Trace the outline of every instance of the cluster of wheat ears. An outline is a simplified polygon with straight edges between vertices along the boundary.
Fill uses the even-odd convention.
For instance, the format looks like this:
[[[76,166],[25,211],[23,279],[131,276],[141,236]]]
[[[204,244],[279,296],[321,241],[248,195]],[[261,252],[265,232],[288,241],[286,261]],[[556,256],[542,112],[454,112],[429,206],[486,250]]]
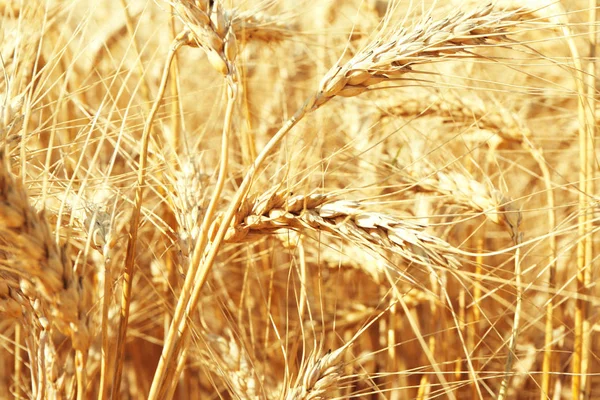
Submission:
[[[600,399],[600,262],[597,130],[597,30],[597,0],[498,1],[408,0],[72,0],[0,0],[0,398],[37,399],[228,399]]]

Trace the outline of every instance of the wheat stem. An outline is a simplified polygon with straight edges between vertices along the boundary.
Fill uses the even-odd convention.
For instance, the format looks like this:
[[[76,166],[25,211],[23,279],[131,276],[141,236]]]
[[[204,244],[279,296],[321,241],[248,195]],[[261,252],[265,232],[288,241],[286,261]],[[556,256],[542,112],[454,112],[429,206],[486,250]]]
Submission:
[[[101,361],[100,384],[99,382],[98,400],[101,400],[107,397],[108,387],[108,377],[109,373],[108,369],[109,357],[109,342],[108,327],[110,322],[109,319],[109,312],[111,293],[111,284],[112,282],[111,269],[108,261],[105,256],[104,261],[104,279],[103,288],[101,332],[102,338]]]
[[[510,339],[509,338],[507,360],[505,366],[504,376],[500,386],[499,392],[497,398],[499,400],[504,400],[507,394],[509,381],[510,381],[512,368],[516,354],[515,354],[519,331],[522,302],[523,293],[522,282],[522,277],[520,247],[515,250],[515,268],[514,272],[515,276],[516,302]],[[515,244],[519,245],[522,241],[521,234],[516,239]]]
[[[456,400],[456,398],[439,366],[430,350],[429,346],[425,341],[418,325],[411,313],[402,295],[399,291],[396,284],[389,271],[385,268],[385,275],[392,288],[396,298],[396,300],[401,306],[404,312],[408,322],[416,337],[420,346],[434,371],[435,375],[438,379],[447,397],[452,400]]]
[[[137,57],[136,64],[139,70],[140,77],[141,83],[141,95],[144,101],[141,103],[146,111],[150,100],[150,95],[151,91],[146,78],[145,69],[141,59],[141,55],[135,33],[135,29],[133,23],[133,19],[129,10],[126,0],[120,0],[121,5],[125,17],[125,21],[127,32],[131,39],[131,43]]]
[[[22,330],[21,323],[17,323],[15,326],[14,338],[15,336],[14,343],[15,347],[14,352],[14,376],[13,380],[14,384],[14,394],[17,399],[21,397],[22,365],[21,352]]]
[[[44,329],[40,335],[38,347],[37,362],[38,371],[37,378],[38,378],[37,387],[36,400],[42,400],[46,398],[47,386],[47,377],[46,358],[45,356],[48,338],[48,334]]]
[[[131,219],[126,254],[124,270],[120,317],[116,348],[116,370],[113,379],[112,398],[116,398],[119,392],[122,370],[124,362],[124,348],[128,322],[136,252],[137,237],[143,200],[143,191],[145,183],[149,141],[155,117],[164,95],[166,88],[171,64],[177,51],[184,43],[180,38],[176,38],[170,47],[165,63],[158,93],[145,123],[140,145],[140,158],[139,162],[135,201]]]
[[[551,374],[550,374],[553,364],[553,345],[554,293],[556,285],[556,273],[557,247],[555,231],[556,227],[556,220],[555,199],[554,192],[552,187],[550,173],[543,156],[540,150],[528,145],[528,149],[540,167],[545,184],[548,213],[548,227],[549,237],[548,237],[550,252],[548,259],[549,276],[548,281],[548,294],[549,298],[546,307],[545,335],[544,346],[544,355],[542,365],[542,379],[540,391],[540,400],[546,400],[550,395]]]
[[[203,252],[207,242],[210,225],[213,221],[217,206],[226,180],[229,154],[229,138],[234,105],[237,95],[237,88],[234,83],[230,82],[227,87],[227,103],[222,138],[220,167],[216,186],[204,216],[199,236],[197,240],[182,291],[178,300],[168,333],[163,348],[162,355],[156,370],[150,391],[149,399],[153,399],[165,389],[164,375],[166,370],[175,354],[175,345],[186,329],[191,320],[188,320],[190,313],[183,314],[192,293],[191,290],[199,285],[198,270]]]
[[[598,130],[595,118],[597,85],[596,78],[596,61],[598,38],[597,10],[600,4],[599,0],[589,0],[589,22],[588,29],[589,51],[589,59],[587,67],[586,82],[587,89],[586,96],[586,150],[585,161],[586,165],[585,192],[586,205],[584,211],[586,215],[585,238],[585,269],[583,277],[583,286],[584,294],[589,295],[592,282],[592,269],[594,259],[593,248],[594,238],[593,213],[589,195],[595,193],[595,173],[596,165],[595,138]],[[586,316],[583,321],[582,328],[582,375],[581,390],[584,394],[584,398],[589,399],[591,394],[589,388],[591,383],[587,373],[590,368],[590,361],[593,339],[595,333],[592,329],[592,323],[587,316],[590,312],[591,303],[587,300],[584,305]]]
[[[87,384],[86,386],[87,378],[87,373],[86,369],[87,359],[87,351],[85,352],[81,350],[76,350],[75,359],[76,366],[77,388],[77,400],[83,400],[87,398],[86,394]]]
[[[181,132],[180,113],[179,106],[180,108],[179,89],[179,66],[177,53],[175,55],[172,63],[171,77],[171,105],[170,109],[171,117],[171,131],[169,137],[172,150],[177,154],[179,149]],[[169,20],[169,26],[172,37],[175,41],[177,36],[176,32],[174,8],[172,4],[170,5],[171,13]]]
[[[481,315],[482,303],[481,305],[482,293],[483,259],[484,249],[484,240],[482,236],[476,240],[476,249],[478,254],[475,258],[475,266],[473,287],[472,323],[468,325],[471,327],[470,332],[473,343],[476,343],[480,336]],[[470,352],[472,360],[473,371],[479,370],[479,347],[474,346]],[[473,399],[478,395],[481,399],[481,391],[478,379],[472,379],[471,383]]]

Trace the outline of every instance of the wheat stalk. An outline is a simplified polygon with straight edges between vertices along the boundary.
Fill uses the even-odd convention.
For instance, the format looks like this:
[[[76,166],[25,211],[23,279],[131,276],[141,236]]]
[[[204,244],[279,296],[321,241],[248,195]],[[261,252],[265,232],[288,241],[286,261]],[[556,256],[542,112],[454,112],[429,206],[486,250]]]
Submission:
[[[149,397],[164,396],[169,389],[164,381],[168,363],[173,355],[176,337],[187,344],[187,321],[183,317],[195,280],[201,280],[200,260],[206,245],[207,233],[216,210],[227,176],[229,157],[229,139],[238,89],[238,75],[235,61],[238,51],[235,35],[219,1],[210,4],[205,1],[178,1],[171,4],[179,14],[186,27],[176,38],[177,47],[171,49],[164,69],[160,92],[153,109],[155,111],[164,93],[170,65],[174,54],[181,45],[198,46],[203,48],[211,65],[225,77],[227,85],[226,93],[227,102],[222,133],[220,165],[216,184],[205,214],[195,246],[187,276],[168,331],[163,352],[152,383]],[[140,168],[139,200],[135,213],[138,215],[141,202],[141,187],[143,183],[143,168]],[[178,365],[183,365],[186,350],[185,345],[179,359]],[[143,137],[147,138],[152,122],[151,118]],[[128,252],[129,259],[128,270],[132,268],[132,252]],[[177,376],[181,371],[181,367],[170,371]],[[132,220],[132,231],[137,228],[138,221]],[[183,332],[182,337],[178,338],[179,332]]]

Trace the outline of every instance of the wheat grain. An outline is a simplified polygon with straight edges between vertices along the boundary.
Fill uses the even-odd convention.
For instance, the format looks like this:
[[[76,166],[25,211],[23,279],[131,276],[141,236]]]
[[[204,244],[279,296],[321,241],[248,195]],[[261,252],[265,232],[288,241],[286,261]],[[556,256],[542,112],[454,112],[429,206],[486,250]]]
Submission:
[[[4,280],[0,282],[0,313],[9,318],[17,319],[21,318],[23,314],[22,307],[20,303],[16,297],[16,292],[15,288],[11,288]]]
[[[382,118],[391,118],[399,116],[411,118],[435,115],[443,118],[443,123],[456,124],[462,124],[475,127],[479,130],[486,130],[500,136],[503,140],[521,142],[524,137],[531,137],[531,131],[515,113],[511,112],[505,108],[497,106],[489,108],[484,100],[478,97],[472,98],[464,97],[460,98],[449,95],[442,96],[432,95],[427,97],[404,100],[399,104],[384,108],[382,112]]]
[[[19,95],[14,98],[9,100],[8,93],[5,95],[0,97],[0,98],[4,98],[4,104],[0,104],[0,138],[3,138],[8,141],[14,140],[14,137],[18,135],[23,125],[23,116],[21,112],[24,101],[24,95]]]
[[[222,378],[235,397],[242,399],[264,399],[273,398],[274,393],[274,389],[269,386],[273,383],[267,381],[269,377],[259,373],[250,358],[245,349],[242,348],[233,336],[231,332],[226,332],[228,338],[215,334],[208,334],[204,335],[208,347],[202,359],[211,371]]]

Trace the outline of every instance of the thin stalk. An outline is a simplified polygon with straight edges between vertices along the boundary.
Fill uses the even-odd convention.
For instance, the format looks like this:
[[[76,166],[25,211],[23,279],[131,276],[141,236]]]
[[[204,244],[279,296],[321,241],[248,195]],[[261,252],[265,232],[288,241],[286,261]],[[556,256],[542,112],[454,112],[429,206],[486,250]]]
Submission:
[[[139,226],[143,196],[143,189],[145,184],[149,139],[155,117],[164,95],[167,84],[171,64],[177,51],[184,43],[179,39],[175,39],[170,47],[165,64],[158,92],[145,124],[141,140],[140,149],[140,157],[135,200],[132,217],[131,217],[124,269],[120,319],[119,326],[116,349],[116,368],[114,376],[111,397],[116,400],[119,390],[124,360],[124,352],[125,338],[127,330],[132,287],[134,271],[134,265],[137,241],[137,235]]]
[[[17,399],[21,397],[22,363],[21,352],[22,329],[20,322],[15,325],[14,341],[15,345],[14,355],[14,395]]]
[[[109,261],[105,257],[104,264],[104,283],[103,288],[102,311],[101,329],[102,341],[100,385],[98,395],[98,400],[105,399],[107,396],[108,388],[107,386],[108,382],[109,344],[109,338],[108,334],[110,298],[111,286],[112,277],[111,277]]]
[[[585,266],[583,284],[585,294],[589,294],[589,289],[591,285],[591,267],[593,259],[593,216],[590,210],[589,195],[594,194],[595,146],[596,123],[595,118],[596,98],[596,65],[597,41],[597,9],[599,5],[598,0],[589,0],[589,22],[588,29],[589,51],[589,61],[587,66],[586,83],[587,90],[586,125],[588,132],[586,136],[586,190],[585,190],[587,205],[585,209],[586,214],[585,239]],[[590,397],[588,373],[590,361],[590,354],[593,332],[589,318],[584,318],[582,326],[582,380],[580,389],[585,395],[585,399]],[[590,302],[585,301],[585,316],[589,313]]]
[[[48,333],[44,329],[40,335],[38,347],[37,362],[38,373],[37,376],[38,380],[36,400],[41,400],[46,399],[46,389],[47,377],[46,373],[47,369],[46,362],[46,357],[45,357],[48,338]]]
[[[240,70],[241,75],[240,84],[241,89],[242,93],[242,108],[245,121],[245,132],[244,136],[246,140],[245,146],[242,147],[247,151],[250,160],[254,160],[257,157],[256,148],[253,135],[251,133],[253,128],[252,125],[249,98],[249,88],[247,82],[247,78],[246,69],[245,65],[241,65]],[[246,47],[243,44],[242,48]],[[246,155],[246,152],[243,154]]]
[[[302,321],[304,320],[304,315],[306,310],[307,300],[308,299],[307,292],[308,283],[307,280],[307,269],[306,262],[305,251],[301,238],[298,243],[298,250],[300,269],[300,295],[298,311],[299,320]]]
[[[39,369],[35,367],[37,366],[35,352],[34,340],[32,334],[24,337],[26,348],[27,356],[30,360],[31,366],[29,369],[30,374],[29,378],[31,383],[31,398],[37,398],[37,394],[39,389],[39,377],[38,375]]]
[[[124,13],[125,17],[126,27],[128,33],[131,39],[131,44],[134,50],[137,57],[137,65],[139,72],[142,85],[140,86],[141,95],[144,100],[142,103],[145,109],[147,110],[147,105],[150,101],[150,89],[147,81],[146,80],[145,68],[142,62],[138,44],[135,35],[135,30],[133,24],[133,20],[127,6],[126,0],[120,0]]]
[[[585,192],[587,186],[585,181],[587,174],[587,142],[584,128],[583,133],[580,130],[580,176],[579,199],[578,236],[580,238],[577,244],[577,293],[580,295],[585,295],[585,265],[586,247],[585,238],[587,222],[587,196]],[[576,400],[580,399],[581,395],[581,381],[583,354],[583,338],[584,332],[583,325],[586,318],[585,307],[585,301],[579,295],[576,299],[576,305],[574,319],[574,345],[572,363],[572,398]]]
[[[77,400],[83,400],[87,398],[86,394],[87,370],[86,372],[87,356],[87,351],[77,350],[75,356],[76,368],[77,390]]]
[[[300,294],[298,310],[298,321],[301,323],[297,329],[299,335],[302,329],[301,325],[304,321],[304,317],[307,311],[308,299],[307,290],[309,286],[307,271],[305,252],[302,236],[299,238],[297,247],[299,262],[300,290]],[[269,268],[270,272],[269,277],[269,281],[267,293],[266,309],[269,316],[277,313],[272,310],[273,305],[274,291],[274,276],[275,268]],[[292,344],[292,349],[289,353],[286,365],[291,369],[296,363],[298,355],[298,349],[301,343],[299,340]],[[266,350],[268,346],[270,334],[270,324],[267,324],[265,330],[265,335],[263,344],[263,348]]]
[[[456,400],[456,396],[452,390],[434,357],[419,328],[418,322],[413,317],[397,286],[388,269],[384,267],[384,272],[387,279],[391,286],[397,302],[400,304],[405,314],[407,320],[420,346],[434,371],[435,375],[438,379],[441,387],[444,391],[444,393],[450,400]]]
[[[296,335],[303,337],[303,329],[304,315],[306,311],[307,292],[306,290],[310,284],[307,279],[305,260],[305,253],[303,245],[303,240],[301,237],[298,242],[298,248],[303,250],[299,251],[300,257],[300,277],[301,291],[299,303],[300,303],[298,314],[299,325],[296,329]],[[269,280],[266,299],[266,311],[267,315],[276,315],[278,310],[273,311],[273,307],[277,307],[277,302],[273,302],[274,294],[275,276],[275,268],[266,265],[265,272],[269,271]],[[299,340],[293,342],[286,358],[286,369],[293,369],[296,364],[300,352],[298,350],[303,341]],[[270,324],[266,324],[263,345],[263,349],[266,351],[269,345],[270,331]],[[309,308],[309,319],[311,317]]]
[[[467,332],[466,313],[467,313],[466,306],[466,289],[461,286],[458,297],[459,309],[459,320],[462,322],[459,328],[464,336],[467,337],[467,348],[472,348],[471,344],[470,337]],[[461,380],[462,376],[462,366],[463,362],[462,355],[457,355],[455,362],[455,367],[454,376],[456,380]]]
[[[242,270],[244,271],[242,280],[241,285],[239,299],[237,306],[238,307],[236,319],[238,326],[243,326],[245,322],[244,321],[244,316],[246,312],[247,297],[249,296],[249,279],[250,273],[252,269],[253,260],[248,260],[248,265]]]
[[[256,158],[256,147],[252,131],[251,115],[250,110],[250,105],[248,97],[249,86],[247,81],[247,77],[245,65],[240,66],[241,75],[240,84],[242,103],[242,109],[245,121],[244,128],[240,128],[240,142],[243,164],[248,164]],[[245,44],[241,45],[243,49]]]
[[[167,399],[172,399],[179,383],[179,379],[167,379],[171,383],[167,388],[167,392],[164,398]],[[179,359],[176,367],[173,374],[175,376],[181,376],[185,366],[186,362],[186,351],[184,351],[182,355]]]
[[[177,53],[176,52],[171,66],[170,93],[172,98],[170,104],[171,128],[167,140],[171,148],[173,158],[176,159],[179,153],[181,134],[180,104],[179,93],[179,66]],[[171,295],[176,292],[178,285],[178,280],[176,277],[176,265],[177,255],[174,248],[170,248],[165,256],[166,260],[166,278],[163,285],[163,295],[167,306],[163,315],[163,337],[167,336],[168,331],[171,321],[171,317],[169,311],[174,304],[174,296]],[[172,208],[165,204],[163,207],[164,219],[174,233],[176,232],[178,223]],[[172,40],[177,40],[177,34],[175,21],[176,15],[173,4],[170,4],[170,9],[169,26]]]
[[[277,269],[272,267],[270,260],[267,260],[266,255],[261,258],[264,273],[268,273],[268,281],[265,312],[269,315],[278,315],[276,313],[282,311],[279,309],[278,302],[272,300],[275,296],[275,270]],[[269,347],[269,341],[271,333],[271,324],[266,324],[264,332],[263,348],[265,352]],[[288,361],[287,366],[294,365],[290,362],[297,356],[297,351],[301,341],[297,341],[294,345],[293,351],[286,357]],[[266,252],[267,244],[263,242],[260,245],[263,253]],[[302,327],[302,322],[299,326],[298,331],[301,331]]]
[[[431,275],[431,293],[429,301],[430,327],[431,331],[428,340],[428,347],[430,354],[435,355],[436,351],[436,334],[439,315],[436,300],[433,296],[433,293],[439,294],[442,289],[441,286],[436,278],[438,278],[435,272],[430,269],[429,271]],[[421,378],[417,395],[417,400],[424,400],[428,398],[431,390],[430,374],[424,373]],[[456,329],[460,329],[459,325]]]
[[[472,346],[470,350],[474,370],[479,370],[479,362],[480,358],[478,356],[479,348],[476,344],[480,336],[480,329],[479,329],[481,318],[481,313],[480,309],[481,305],[481,278],[483,257],[480,255],[476,257],[476,270],[474,282],[474,286],[472,316],[472,322],[469,329]],[[475,398],[479,390],[479,384],[477,379],[471,380],[472,397]],[[483,250],[483,238],[479,238],[477,241],[477,249],[479,253]]]
[[[528,142],[526,147],[538,163],[544,179],[548,208],[548,225],[550,253],[548,257],[549,278],[548,279],[548,301],[546,305],[545,337],[544,344],[544,354],[542,366],[542,379],[540,391],[540,400],[545,400],[550,397],[551,371],[553,364],[553,325],[554,295],[556,284],[556,271],[557,249],[556,237],[554,233],[556,228],[556,223],[555,200],[551,182],[550,174],[541,151],[534,148]]]
[[[520,246],[515,251],[515,272],[516,300],[515,311],[513,319],[513,325],[509,342],[509,350],[505,366],[504,377],[501,383],[499,392],[496,400],[503,400],[506,396],[511,375],[512,368],[515,356],[516,346],[518,338],[518,334],[520,323],[520,316],[521,312],[523,291],[522,286],[522,275],[520,255]],[[518,246],[522,242],[521,234],[516,234],[518,235],[515,241]]]
[[[169,140],[171,146],[174,153],[177,154],[179,148],[181,131],[181,127],[179,111],[180,104],[179,101],[179,67],[177,55],[176,53],[171,66],[171,73],[172,77],[170,82],[171,100],[170,106],[171,122],[171,130]],[[169,20],[169,26],[173,40],[176,40],[177,34],[175,24],[175,14],[173,5],[171,3],[171,14]]]
[[[387,362],[389,371],[398,371],[398,361],[396,355],[396,347],[398,343],[396,335],[397,305],[397,301],[392,298],[390,300],[387,329]],[[389,387],[394,388],[394,389],[390,395],[392,399],[396,400],[399,396],[398,384],[398,379],[395,374],[389,374],[391,375],[388,379]]]

